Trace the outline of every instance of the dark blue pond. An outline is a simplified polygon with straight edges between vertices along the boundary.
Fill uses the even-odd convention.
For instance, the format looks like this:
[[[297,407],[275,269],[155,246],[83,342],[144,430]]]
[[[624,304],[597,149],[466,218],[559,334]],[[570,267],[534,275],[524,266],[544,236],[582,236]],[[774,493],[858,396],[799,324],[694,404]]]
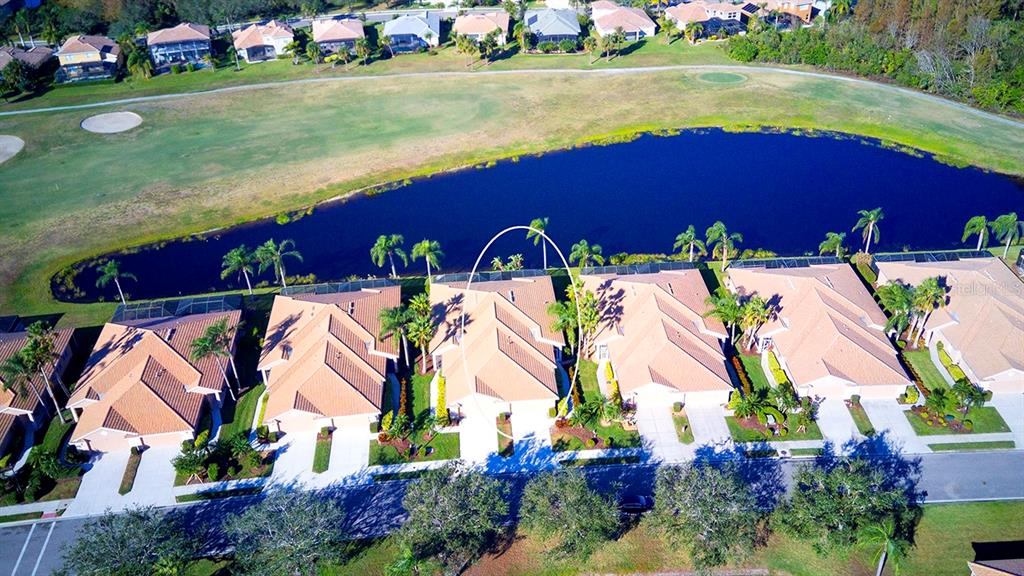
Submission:
[[[540,216],[550,216],[549,234],[566,250],[581,237],[603,246],[605,254],[671,251],[675,235],[693,223],[701,234],[716,219],[745,236],[741,248],[765,248],[786,256],[813,252],[828,231],[846,231],[850,247],[859,244],[860,234],[850,232],[857,210],[884,207],[879,250],[944,249],[966,246],[959,242],[965,221],[974,214],[996,215],[1013,210],[1024,213],[1024,184],[1011,178],[974,169],[960,169],[848,138],[816,137],[762,133],[733,134],[715,130],[666,137],[644,137],[630,143],[565,151],[503,163],[488,169],[470,169],[418,181],[397,190],[318,207],[313,214],[284,225],[268,220],[240,226],[201,240],[177,242],[118,256],[124,270],[136,274],[138,281],[125,283],[132,298],[164,297],[238,287],[236,283],[219,279],[223,253],[243,243],[252,247],[269,239],[293,239],[306,260],[288,265],[289,275],[314,273],[319,280],[338,280],[352,275],[387,274],[370,262],[369,248],[380,233],[402,233],[408,248],[423,237],[438,240],[446,254],[443,265],[445,271],[467,270],[486,241],[498,230]],[[525,254],[527,267],[540,265],[541,249],[519,236],[498,242],[484,262],[496,255]],[[86,267],[76,280],[88,299],[115,297],[112,286],[100,293],[95,287],[95,270]],[[422,273],[422,261],[410,264],[409,272]]]

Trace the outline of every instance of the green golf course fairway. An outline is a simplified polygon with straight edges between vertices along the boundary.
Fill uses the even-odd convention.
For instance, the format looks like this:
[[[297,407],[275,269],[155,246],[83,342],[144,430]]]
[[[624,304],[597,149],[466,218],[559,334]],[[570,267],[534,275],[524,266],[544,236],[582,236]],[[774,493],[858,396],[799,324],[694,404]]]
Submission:
[[[0,117],[0,132],[25,139],[25,150],[0,167],[0,242],[4,247],[0,270],[0,312],[24,314],[65,312],[64,323],[73,325],[103,322],[112,306],[54,303],[48,281],[62,267],[84,257],[147,242],[230,225],[335,197],[372,185],[501,158],[593,142],[620,140],[638,132],[716,126],[734,129],[765,127],[837,131],[867,136],[932,153],[949,162],[1024,176],[1024,129],[1022,125],[936,99],[876,84],[742,68],[743,82],[713,84],[699,77],[721,69],[579,72],[510,71],[497,75],[376,76],[345,81],[295,84],[83,110]],[[80,121],[93,114],[127,109],[143,116],[143,125],[123,134],[99,135],[79,129]]]

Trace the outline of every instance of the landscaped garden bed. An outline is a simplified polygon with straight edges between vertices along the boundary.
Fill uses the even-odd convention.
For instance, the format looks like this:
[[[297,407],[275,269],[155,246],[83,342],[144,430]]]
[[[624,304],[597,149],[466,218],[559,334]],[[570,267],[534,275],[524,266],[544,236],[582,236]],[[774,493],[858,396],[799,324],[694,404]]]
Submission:
[[[182,451],[173,461],[176,472],[175,486],[230,480],[235,480],[268,476],[273,470],[275,451],[258,451],[249,442],[247,433],[241,433],[213,442],[208,441],[208,434],[205,430],[195,440],[182,442]]]
[[[733,416],[725,417],[732,437],[735,442],[789,441],[816,440],[821,440],[823,437],[816,422],[809,422],[801,432],[796,424],[794,415],[790,415],[787,419],[784,428],[793,431],[783,434],[781,432],[782,427],[762,424],[756,417],[740,418]]]
[[[580,378],[572,392],[575,407],[570,417],[561,413],[566,399],[559,403],[559,417],[550,431],[553,450],[562,451],[639,447],[643,444],[631,416],[636,407],[622,402],[614,376],[609,372],[608,382],[612,398],[607,398],[601,393],[597,380],[597,365],[590,361],[581,361],[580,366]]]
[[[324,473],[329,467],[333,434],[333,430],[329,427],[324,427],[317,436],[312,468],[313,473]]]
[[[865,410],[861,404],[859,396],[855,395],[850,399],[845,401],[846,406],[860,434],[867,436],[874,436],[875,430]]]
[[[124,495],[128,493],[132,490],[139,466],[141,462],[142,452],[139,447],[132,447],[127,465],[123,475],[119,489],[119,494]]]
[[[433,378],[432,373],[414,374],[410,379],[400,381],[398,410],[385,412],[378,427],[378,439],[370,441],[369,465],[385,465],[412,462],[455,459],[460,457],[460,438],[457,432],[438,433],[439,424],[450,424],[445,417],[439,420],[432,416],[430,402],[430,384]],[[385,393],[386,404],[390,404],[390,395]]]
[[[965,434],[978,433],[1005,433],[1011,431],[997,410],[993,407],[983,406],[972,408],[968,411],[965,418],[962,412],[948,413],[940,415],[926,407],[918,406],[904,412],[916,434],[921,435]]]
[[[673,407],[673,421],[677,436],[680,442],[684,444],[690,444],[694,442],[694,435],[684,408],[681,403],[675,403]]]
[[[61,447],[70,435],[74,427],[69,413],[65,411],[66,423],[61,423],[58,417],[54,417],[48,425],[41,441],[35,447],[26,464],[14,476],[3,478],[0,482],[0,506],[27,503],[70,499],[76,497],[81,481],[81,464],[87,460],[87,455],[80,453],[72,446],[65,451],[64,462],[60,461],[58,456]]]
[[[728,406],[734,414],[725,418],[732,438],[735,442],[819,440],[823,437],[816,423],[817,405],[809,398],[800,398],[780,366],[776,378],[781,381],[775,387],[771,386],[761,367],[759,356],[740,355],[733,357],[732,364],[740,384],[740,389],[732,392]]]

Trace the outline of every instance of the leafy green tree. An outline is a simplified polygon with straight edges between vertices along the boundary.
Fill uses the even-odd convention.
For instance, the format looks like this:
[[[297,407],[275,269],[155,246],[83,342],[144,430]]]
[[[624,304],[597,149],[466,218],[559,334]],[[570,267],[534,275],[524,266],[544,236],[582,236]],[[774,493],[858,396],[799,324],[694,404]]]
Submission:
[[[743,315],[743,310],[736,296],[724,288],[720,286],[716,292],[705,299],[705,303],[709,309],[704,315],[706,317],[714,317],[721,321],[729,330],[730,342],[735,342],[736,336],[736,330]]]
[[[877,288],[878,299],[889,316],[886,325],[886,329],[895,333],[897,339],[910,326],[913,316],[913,289],[907,284],[901,281],[891,281]]]
[[[237,375],[232,354],[233,332],[228,326],[228,321],[225,317],[207,326],[203,335],[193,339],[190,345],[190,357],[193,362],[198,362],[206,358],[212,357],[222,374],[224,384],[228,389],[232,399],[237,399],[221,359],[226,358],[231,364],[233,373]]]
[[[962,242],[966,242],[969,237],[976,234],[978,237],[976,248],[979,251],[988,244],[988,238],[987,234],[989,223],[984,215],[976,215],[969,219],[965,225],[962,238]]]
[[[1015,212],[1001,215],[994,220],[991,224],[992,233],[1002,242],[1005,242],[1003,258],[1007,257],[1010,245],[1020,239],[1021,235],[1024,230],[1024,221],[1019,221]]]
[[[307,43],[306,50],[307,57],[309,58],[314,65],[317,73],[320,71],[319,64],[321,60],[322,50],[319,44],[316,41]]]
[[[696,568],[700,570],[742,561],[750,556],[759,537],[759,531],[764,525],[763,513],[758,509],[756,497],[749,483],[743,480],[732,463],[725,463],[718,467],[705,464],[687,464],[680,466],[663,466],[657,470],[655,489],[655,506],[649,517],[651,524],[676,543],[685,546]]]
[[[444,257],[444,253],[442,252],[440,243],[435,240],[430,240],[424,239],[413,246],[411,253],[411,257],[413,261],[423,258],[425,261],[428,281],[432,274],[432,266],[435,270],[440,268],[440,259]]]
[[[0,72],[0,92],[4,97],[6,102],[8,94],[18,94],[29,91],[30,85],[30,72],[28,68],[24,63],[17,59],[12,59]]]
[[[366,65],[372,52],[372,46],[367,38],[363,37],[356,40],[354,46],[356,54],[362,65]],[[392,57],[394,56],[392,48],[390,43],[390,39],[386,37],[381,37],[380,41],[392,52]]]
[[[225,528],[226,534],[235,547],[235,563],[242,574],[255,576],[312,575],[320,573],[318,569],[341,557],[341,545],[345,537],[346,516],[342,507],[329,496],[303,491],[274,491],[243,512],[228,519]]]
[[[77,536],[65,551],[63,558],[65,565],[73,567],[75,574],[82,576],[151,576],[159,565],[183,570],[196,551],[195,541],[188,537],[185,528],[167,518],[164,513],[152,507],[133,507],[117,513],[108,511],[101,516],[90,521],[77,532]]]
[[[394,337],[400,339],[404,352],[406,364],[412,361],[409,353],[408,340],[408,332],[409,326],[413,318],[411,311],[405,307],[400,305],[395,307],[381,309],[379,313],[380,329],[379,338],[384,339],[390,337]]]
[[[836,258],[842,258],[844,251],[843,245],[846,234],[844,233],[828,232],[824,241],[819,244],[819,255],[824,255],[833,252]]]
[[[393,256],[397,255],[402,261],[404,265],[408,266],[409,258],[402,248],[404,241],[404,237],[399,234],[391,234],[389,235],[380,235],[370,250],[371,259],[376,266],[384,268],[385,262],[390,262],[391,275],[394,279],[398,277]]]
[[[298,65],[302,51],[302,46],[299,40],[294,40],[285,45],[283,52],[292,56],[293,65]]]
[[[107,262],[98,267],[99,275],[96,282],[97,287],[104,287],[112,281],[115,285],[123,305],[126,305],[126,300],[119,280],[124,279],[138,280],[133,274],[121,271],[119,262],[116,260],[108,260]]]
[[[694,226],[691,223],[685,231],[678,234],[675,239],[673,249],[683,253],[685,249],[688,253],[688,261],[693,263],[695,256],[707,255],[706,245],[697,237]]]
[[[695,44],[697,40],[704,34],[704,28],[702,24],[698,22],[688,22],[684,28],[684,33],[687,39],[691,44]]]
[[[605,260],[602,254],[602,246],[595,244],[589,244],[587,240],[583,239],[572,245],[569,257],[569,262],[574,263],[578,262],[580,268],[586,267],[592,262],[598,265],[603,265]]]
[[[538,243],[542,245],[543,268],[546,270],[548,268],[547,249],[547,244],[542,235],[546,230],[549,224],[549,217],[542,217],[540,218],[534,218],[529,225],[530,229],[527,233],[527,240],[533,238],[535,247]]]
[[[735,248],[737,244],[743,242],[743,236],[738,233],[729,233],[724,223],[720,221],[717,221],[706,230],[706,246],[711,248],[712,257],[717,257],[720,253],[722,261],[722,267],[724,271],[727,264],[729,255]]]
[[[252,275],[258,262],[255,253],[250,251],[244,244],[227,252],[223,258],[222,267],[221,278],[226,279],[232,275],[244,278],[249,294],[252,295],[253,291],[250,279],[250,275]]]
[[[282,240],[278,245],[273,239],[269,239],[263,244],[257,247],[254,253],[255,258],[259,265],[258,269],[259,273],[263,273],[267,268],[273,268],[275,275],[275,279],[279,280],[283,287],[287,287],[286,278],[286,271],[284,263],[286,258],[292,258],[302,262],[303,258],[300,252],[294,249],[295,245],[294,241],[290,239]]]
[[[504,482],[484,475],[477,471],[450,464],[427,472],[416,482],[409,484],[402,503],[409,517],[399,533],[399,540],[411,549],[417,559],[435,558],[451,573],[457,573],[480,554],[499,532],[508,514],[508,489]]]
[[[878,222],[884,218],[884,214],[881,207],[870,210],[863,210],[857,211],[860,217],[851,231],[863,230],[862,234],[864,241],[864,252],[869,255],[872,243],[877,244],[880,238],[880,233],[878,227]]]
[[[755,389],[748,391],[743,391],[740,393],[734,393],[728,407],[733,410],[735,417],[739,419],[744,419],[762,416],[770,406],[764,389]]]
[[[873,524],[865,528],[859,539],[861,545],[873,550],[873,560],[876,565],[876,576],[881,576],[887,562],[892,568],[892,573],[897,576],[901,573],[901,562],[910,548],[910,544],[896,533],[896,524],[889,518],[879,523]]]
[[[971,409],[982,407],[985,402],[985,392],[965,378],[956,381],[951,390],[952,395],[956,400],[957,406],[961,413],[966,417]]]
[[[679,32],[679,30],[675,20],[665,16],[658,19],[658,24],[662,32],[665,36],[666,44],[671,44],[676,38]]]
[[[549,544],[546,552],[554,556],[585,559],[597,548],[615,534],[619,526],[619,514],[614,501],[589,487],[586,477],[579,470],[561,470],[556,472],[547,472],[536,476],[527,483],[523,493],[520,514],[520,525]]]

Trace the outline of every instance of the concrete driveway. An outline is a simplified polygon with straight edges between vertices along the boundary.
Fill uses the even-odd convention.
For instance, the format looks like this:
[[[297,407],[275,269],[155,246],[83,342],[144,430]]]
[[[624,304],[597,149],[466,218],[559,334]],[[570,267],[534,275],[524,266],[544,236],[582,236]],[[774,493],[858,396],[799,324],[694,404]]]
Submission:
[[[472,464],[484,464],[497,450],[497,430],[495,421],[496,415],[490,413],[487,406],[480,402],[470,400],[461,405],[463,419],[458,425],[461,459]],[[513,427],[515,424],[515,416],[513,416]]]
[[[640,398],[637,402],[636,420],[638,430],[644,442],[649,449],[654,460],[662,462],[677,462],[686,459],[687,455],[693,453],[690,447],[679,442],[672,416],[672,403],[666,398]]]
[[[876,399],[862,399],[861,404],[877,432],[888,431],[892,438],[903,445],[904,451],[912,453],[923,453],[930,452],[925,442],[919,438],[913,430],[904,413],[903,407],[894,400]]]
[[[143,453],[132,489],[124,498],[131,504],[163,506],[175,504],[173,488],[176,473],[173,467],[172,460],[180,453],[180,448],[176,446],[163,446],[147,448]]]
[[[1018,449],[1024,449],[1024,394],[1002,393],[998,394],[994,394],[988,405],[995,407],[1010,428],[1014,436],[1014,440]]]
[[[694,445],[699,446],[709,444],[719,444],[731,442],[731,435],[725,420],[723,407],[719,405],[687,405],[685,409],[693,431],[695,440]]]
[[[312,467],[316,444],[317,430],[291,433],[282,441],[277,450],[277,455],[271,478],[272,482],[286,484],[295,483],[304,484],[313,481],[314,477]]]
[[[102,514],[108,508],[117,510],[123,508],[124,500],[118,492],[130,454],[128,450],[105,453],[100,453],[95,456],[88,470],[84,475],[77,496],[66,510],[64,516]]]
[[[861,438],[855,423],[846,406],[844,400],[840,398],[831,397],[823,400],[819,406],[817,423],[823,435],[825,440],[833,442],[836,446],[841,446],[852,438]]]

